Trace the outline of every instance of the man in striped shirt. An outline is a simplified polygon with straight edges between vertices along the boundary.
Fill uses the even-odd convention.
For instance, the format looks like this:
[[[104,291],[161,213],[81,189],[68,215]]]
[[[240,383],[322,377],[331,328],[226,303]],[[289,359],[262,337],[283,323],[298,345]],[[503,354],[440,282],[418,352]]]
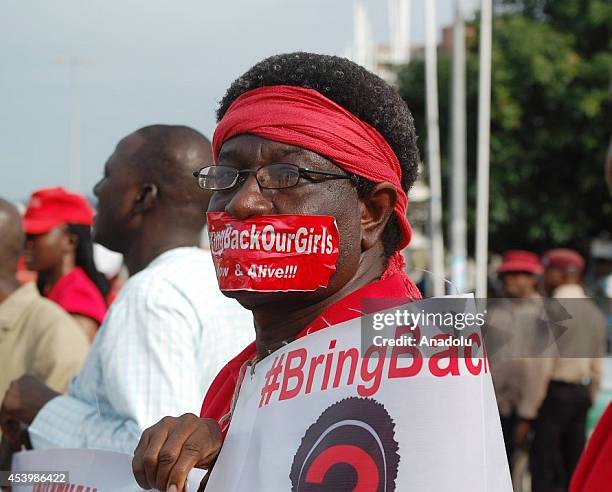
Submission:
[[[110,309],[81,372],[73,381],[67,395],[59,396],[30,375],[14,382],[4,398],[0,418],[4,421],[15,420],[29,425],[29,436],[34,448],[92,448],[132,453],[143,430],[164,416],[198,411],[203,394],[220,368],[254,338],[251,314],[237,303],[219,293],[211,255],[199,247],[209,196],[193,182],[192,172],[211,162],[210,142],[191,127],[155,125],[140,129],[123,139],[105,165],[104,176],[93,189],[99,201],[94,227],[95,240],[110,249],[122,253],[131,276]]]

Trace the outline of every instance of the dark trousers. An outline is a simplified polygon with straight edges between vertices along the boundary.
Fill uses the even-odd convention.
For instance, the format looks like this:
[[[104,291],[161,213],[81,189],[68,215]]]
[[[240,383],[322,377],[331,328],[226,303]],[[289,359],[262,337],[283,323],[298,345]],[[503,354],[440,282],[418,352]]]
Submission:
[[[586,421],[587,413],[591,403],[588,387],[581,385],[552,381],[549,385],[546,397],[540,409],[534,425],[534,434],[530,454],[530,468],[532,479],[532,492],[559,492],[567,490],[573,472],[585,445]]]
[[[507,416],[500,416],[502,430],[508,462],[509,464],[510,470],[512,470],[514,463],[514,445],[515,433],[517,422],[517,414],[513,411],[511,415]]]

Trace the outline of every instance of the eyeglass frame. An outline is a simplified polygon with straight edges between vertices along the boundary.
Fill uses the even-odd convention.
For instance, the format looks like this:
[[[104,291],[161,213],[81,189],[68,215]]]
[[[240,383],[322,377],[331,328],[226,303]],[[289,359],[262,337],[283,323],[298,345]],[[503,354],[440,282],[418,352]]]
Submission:
[[[355,187],[358,182],[358,177],[352,174],[344,175],[337,174],[324,171],[314,170],[302,167],[292,163],[286,163],[280,162],[262,166],[254,170],[250,169],[246,169],[240,170],[231,166],[223,165],[213,165],[205,166],[196,171],[192,171],[192,175],[198,180],[198,186],[202,189],[208,191],[227,191],[233,189],[239,184],[244,183],[249,176],[254,175],[260,189],[275,189],[273,190],[287,189],[298,186],[300,178],[304,178],[309,179],[306,173],[315,174],[325,177],[320,180],[309,180],[313,182],[336,179],[349,179]],[[293,185],[281,187],[270,187],[262,186],[257,177],[257,173],[262,169],[279,164],[296,168],[299,174],[297,182]],[[214,167],[222,167],[231,169],[236,171],[236,177],[232,185],[225,188],[213,189],[203,188],[199,182],[201,172],[205,169]]]

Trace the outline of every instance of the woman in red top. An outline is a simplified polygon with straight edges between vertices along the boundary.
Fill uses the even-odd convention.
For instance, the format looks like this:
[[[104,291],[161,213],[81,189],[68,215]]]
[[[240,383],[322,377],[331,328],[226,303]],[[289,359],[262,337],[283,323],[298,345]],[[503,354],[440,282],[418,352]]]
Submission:
[[[85,199],[79,195],[68,192],[60,187],[37,190],[32,196],[24,217],[24,229],[26,233],[25,258],[29,269],[38,272],[37,286],[43,295],[61,306],[73,316],[92,341],[106,313],[107,305],[104,299],[109,289],[108,280],[96,269],[93,258],[93,244],[90,231],[93,220],[93,211]]]

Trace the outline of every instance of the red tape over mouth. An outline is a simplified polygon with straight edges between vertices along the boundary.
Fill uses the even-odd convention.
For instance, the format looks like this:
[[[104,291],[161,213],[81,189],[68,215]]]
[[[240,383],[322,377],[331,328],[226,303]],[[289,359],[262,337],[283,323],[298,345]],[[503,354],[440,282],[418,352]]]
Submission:
[[[289,215],[255,216],[246,220],[238,220],[224,212],[209,212],[207,215],[210,246],[220,289],[226,291],[242,290],[267,292],[280,291],[313,291],[327,286],[331,275],[335,272],[339,249],[339,233],[334,217],[317,215]]]

